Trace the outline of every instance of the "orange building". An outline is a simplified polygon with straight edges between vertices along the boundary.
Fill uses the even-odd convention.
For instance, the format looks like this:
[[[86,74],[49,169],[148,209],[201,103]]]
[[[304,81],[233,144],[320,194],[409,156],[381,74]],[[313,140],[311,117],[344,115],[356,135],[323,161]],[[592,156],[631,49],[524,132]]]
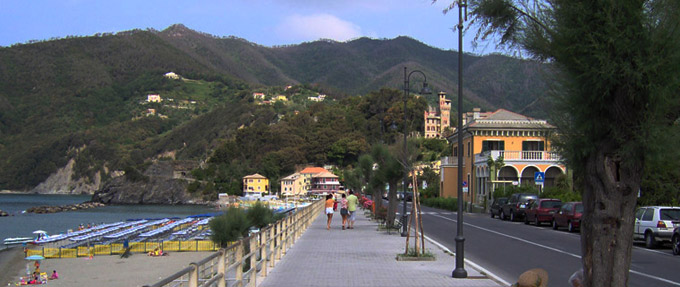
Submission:
[[[436,109],[430,108],[424,112],[424,132],[425,138],[437,138],[442,137],[444,131],[448,128],[450,128],[450,119],[451,101],[446,98],[446,94],[443,92],[439,92],[439,105]]]
[[[453,157],[442,158],[440,175],[441,174],[440,197],[457,197],[458,177],[458,155],[463,157],[463,194],[465,201],[477,204],[482,204],[486,198],[488,202],[495,185],[504,184],[522,185],[527,184],[535,185],[534,177],[536,172],[545,172],[544,186],[553,186],[556,176],[566,173],[566,168],[561,162],[560,156],[551,151],[551,146],[548,137],[556,128],[543,120],[535,119],[502,109],[496,111],[492,113],[482,113],[478,108],[465,114],[463,124],[463,150],[457,151],[458,131],[447,139],[453,144]],[[496,160],[501,156],[505,164],[497,171],[488,165],[489,158]]]

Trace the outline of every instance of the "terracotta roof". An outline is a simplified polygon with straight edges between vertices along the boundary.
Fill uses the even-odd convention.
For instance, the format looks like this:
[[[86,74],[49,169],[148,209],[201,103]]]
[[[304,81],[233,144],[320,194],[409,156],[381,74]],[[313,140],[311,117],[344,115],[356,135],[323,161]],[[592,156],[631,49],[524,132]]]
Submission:
[[[328,172],[329,171],[321,167],[308,167],[299,172],[301,174],[316,174],[324,172]]]
[[[250,179],[250,178],[257,179],[265,179],[267,178],[261,175],[256,173],[257,174],[248,175],[243,178]]]

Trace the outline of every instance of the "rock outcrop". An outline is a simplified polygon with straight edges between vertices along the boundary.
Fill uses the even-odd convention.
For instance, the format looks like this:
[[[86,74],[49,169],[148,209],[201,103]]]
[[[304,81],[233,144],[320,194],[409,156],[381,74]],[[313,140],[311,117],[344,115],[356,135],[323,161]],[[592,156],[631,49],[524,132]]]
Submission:
[[[36,213],[40,214],[49,213],[54,213],[66,211],[74,211],[84,209],[88,209],[92,208],[106,206],[102,203],[96,202],[85,202],[83,203],[75,204],[60,206],[44,206],[32,207],[26,210],[27,213]]]
[[[92,201],[101,202],[107,204],[165,204],[169,205],[180,204],[209,204],[198,197],[197,199],[187,192],[188,182],[183,179],[173,178],[174,169],[172,162],[157,162],[150,166],[144,173],[145,178],[143,180],[131,181],[125,176],[115,178],[106,183],[102,189],[96,192],[93,196]]]
[[[95,173],[94,178],[82,177],[77,179],[73,179],[75,160],[71,158],[65,167],[59,169],[51,175],[43,182],[31,190],[32,193],[45,194],[92,194],[101,187],[101,176],[99,172]]]

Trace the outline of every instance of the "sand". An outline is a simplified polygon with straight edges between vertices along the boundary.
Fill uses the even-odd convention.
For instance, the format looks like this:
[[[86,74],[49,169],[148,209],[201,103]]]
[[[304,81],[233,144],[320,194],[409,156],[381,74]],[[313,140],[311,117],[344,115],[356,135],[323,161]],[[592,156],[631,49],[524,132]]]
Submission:
[[[116,255],[96,256],[92,259],[85,258],[50,259],[42,260],[41,271],[51,274],[56,269],[61,279],[50,280],[46,286],[119,286],[123,287],[151,285],[170,275],[175,273],[188,266],[191,262],[195,262],[207,257],[214,252],[171,252],[168,256],[156,257],[151,257],[144,254],[136,253],[126,259]],[[21,248],[14,248],[7,251],[0,252],[0,286],[14,285],[25,272],[26,265]]]

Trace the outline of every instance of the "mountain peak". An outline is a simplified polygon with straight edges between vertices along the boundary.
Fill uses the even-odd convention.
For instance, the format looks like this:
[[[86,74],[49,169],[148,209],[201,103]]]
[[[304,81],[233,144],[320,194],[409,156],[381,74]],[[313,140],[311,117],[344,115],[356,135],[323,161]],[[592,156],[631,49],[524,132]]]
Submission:
[[[176,24],[174,24],[162,31],[162,33],[175,37],[181,37],[186,35],[190,33],[197,33],[197,32],[191,29],[180,23]]]

